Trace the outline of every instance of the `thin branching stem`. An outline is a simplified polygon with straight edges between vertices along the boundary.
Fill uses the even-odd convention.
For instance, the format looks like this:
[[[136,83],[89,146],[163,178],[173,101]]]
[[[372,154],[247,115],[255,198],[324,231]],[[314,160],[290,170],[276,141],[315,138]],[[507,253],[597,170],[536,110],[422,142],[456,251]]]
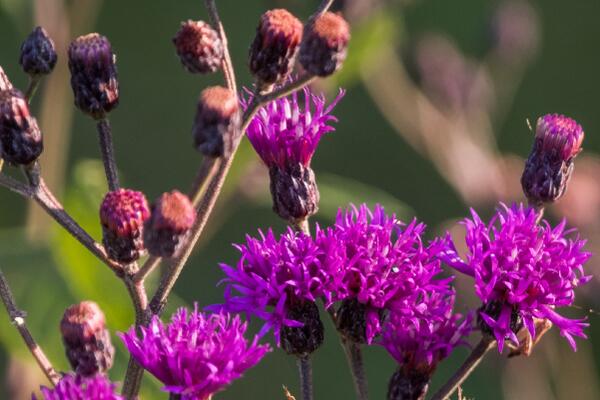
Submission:
[[[27,327],[25,319],[26,313],[18,308],[11,290],[7,281],[1,269],[0,270],[0,296],[7,311],[12,324],[15,326],[32,355],[41,369],[52,384],[55,385],[59,382],[60,376],[54,368],[49,360],[41,348],[34,339]]]
[[[302,400],[314,400],[313,385],[312,368],[310,356],[304,356],[302,357],[298,357],[297,362],[299,371],[301,392]]]
[[[232,92],[237,93],[237,87],[235,74],[229,50],[227,37],[216,6],[215,0],[205,0],[205,4],[209,14],[213,27],[217,30],[224,49],[224,53],[222,66],[227,86]]]
[[[33,75],[35,76],[30,76],[28,86],[25,93],[25,97],[28,103],[30,103],[36,92],[38,88],[41,81],[41,76],[37,75]]]
[[[368,387],[362,354],[361,345],[352,341],[343,339],[342,343],[348,362],[355,387],[356,394],[358,400],[368,400]]]
[[[114,152],[110,122],[109,121],[107,116],[97,121],[97,129],[98,131],[100,148],[109,190],[113,191],[118,190],[120,186],[119,183],[118,172]]]

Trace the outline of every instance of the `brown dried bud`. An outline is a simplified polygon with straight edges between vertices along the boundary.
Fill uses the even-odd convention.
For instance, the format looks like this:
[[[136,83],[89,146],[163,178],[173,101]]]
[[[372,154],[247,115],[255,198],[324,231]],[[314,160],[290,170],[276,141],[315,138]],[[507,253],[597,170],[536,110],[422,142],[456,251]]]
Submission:
[[[36,120],[30,113],[27,101],[22,93],[16,89],[0,91],[0,157],[12,165],[28,165],[35,161],[41,154],[43,150],[43,142],[41,133]]]
[[[346,58],[347,52],[347,48],[350,38],[350,28],[348,23],[341,16],[331,12],[327,12],[308,24],[304,30],[304,35],[300,50],[300,62],[303,67],[308,73],[319,76],[324,77],[331,75],[339,69]]]
[[[13,89],[13,86],[8,77],[5,73],[2,67],[0,65],[0,91],[4,91]]]
[[[282,168],[276,165],[272,166],[269,170],[270,178],[270,188],[273,201],[273,210],[283,219],[291,223],[295,223],[303,220],[313,215],[318,211],[319,193],[315,178],[315,174],[311,168],[299,163]]]
[[[220,68],[224,53],[224,49],[218,33],[206,22],[189,20],[181,23],[180,28],[173,40],[178,55],[185,69],[192,73],[201,73],[203,74],[215,72]]]
[[[32,76],[49,74],[55,67],[57,60],[57,56],[54,43],[43,28],[38,26],[31,33],[22,44],[19,62],[24,72]]]
[[[301,357],[305,357],[311,354],[315,351],[322,345],[324,338],[324,328],[320,318],[318,308],[314,302],[308,301],[299,301],[287,306],[287,318],[293,320],[298,321],[304,324],[302,327],[293,327],[283,326],[281,329],[281,346],[284,351],[291,355],[295,355]]]
[[[387,400],[425,400],[430,380],[430,373],[416,370],[407,370],[401,367],[392,375],[388,387]]]
[[[300,20],[285,9],[276,9],[268,11],[262,15],[258,26],[255,38],[250,48],[249,68],[257,80],[260,86],[276,84],[287,78],[292,70],[303,34],[303,26]]]
[[[171,257],[178,251],[183,239],[192,227],[196,217],[196,212],[192,204],[187,196],[178,191],[162,194],[151,207],[151,217],[146,222],[144,230],[144,243],[150,254],[159,257]]]
[[[143,193],[127,189],[121,189],[107,193],[101,205],[100,212],[100,218],[103,230],[103,243],[110,257],[115,260],[120,262],[129,263],[138,259],[144,250],[143,235],[143,228],[146,221],[150,217],[150,213],[147,201]]]
[[[73,369],[78,375],[89,376],[99,373],[104,373],[112,367],[114,356],[114,349],[112,345],[109,332],[105,326],[105,316],[97,304],[91,301],[84,301],[78,304],[70,306],[65,312],[60,324],[60,328],[67,357]]]
[[[205,156],[216,157],[226,156],[231,152],[236,131],[240,123],[239,106],[237,95],[227,88],[216,86],[204,89],[199,98],[197,111],[193,128],[193,135],[195,147]]]
[[[119,99],[119,93],[115,57],[110,43],[107,38],[96,33],[92,33],[87,35],[79,37],[72,42],[68,50],[69,66],[71,73],[71,84],[74,94],[76,106],[82,111],[97,119],[101,118],[117,106]]]

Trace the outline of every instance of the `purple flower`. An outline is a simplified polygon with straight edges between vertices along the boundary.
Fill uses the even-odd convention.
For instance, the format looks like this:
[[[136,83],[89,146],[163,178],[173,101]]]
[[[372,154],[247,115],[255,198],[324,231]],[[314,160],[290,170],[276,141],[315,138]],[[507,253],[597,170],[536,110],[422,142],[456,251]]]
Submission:
[[[340,248],[344,259],[340,263],[339,275],[333,280],[337,285],[333,301],[354,300],[365,307],[366,329],[366,341],[370,344],[375,336],[380,333],[382,313],[388,310],[411,308],[415,298],[431,290],[449,291],[448,285],[449,279],[433,279],[441,270],[440,262],[436,256],[444,246],[443,241],[435,241],[428,245],[423,244],[422,235],[425,229],[424,225],[414,220],[408,226],[401,223],[394,215],[388,216],[382,206],[377,205],[372,212],[364,203],[359,208],[353,207],[346,211],[340,210],[332,233]]]
[[[318,96],[312,93],[309,88],[303,88],[304,106],[299,105],[298,93],[271,102],[259,110],[248,126],[247,137],[265,164],[270,167],[274,166],[283,167],[300,163],[307,168],[310,164],[311,159],[323,134],[330,132],[334,130],[330,123],[338,120],[330,113],[345,93],[342,89],[332,103],[327,106],[324,96]],[[245,111],[250,101],[242,99],[242,105]]]
[[[574,288],[589,281],[591,277],[584,274],[583,265],[592,254],[582,250],[586,242],[577,236],[571,237],[575,230],[565,230],[566,220],[554,227],[544,220],[540,225],[536,224],[537,213],[534,209],[515,205],[509,208],[503,204],[487,225],[483,223],[478,215],[472,210],[472,219],[466,219],[463,223],[466,228],[466,244],[469,251],[464,262],[458,255],[453,245],[443,258],[449,265],[464,273],[474,277],[476,292],[485,305],[479,313],[480,318],[497,339],[499,351],[503,350],[504,340],[508,339],[518,346],[519,342],[516,333],[523,324],[533,339],[536,336],[534,318],[546,319],[555,324],[575,351],[576,346],[573,336],[586,337],[582,329],[589,325],[582,320],[569,319],[558,314],[554,309],[574,304]]]
[[[467,343],[463,340],[471,332],[471,314],[463,319],[461,314],[453,314],[453,309],[455,297],[454,293],[432,291],[425,294],[414,304],[410,312],[398,312],[392,311],[383,328],[381,343],[395,360],[407,371],[417,370],[426,374],[432,373],[439,361],[449,356],[455,347]]]
[[[100,374],[90,377],[84,377],[70,373],[63,376],[55,388],[41,387],[41,392],[44,400],[122,400],[124,398],[116,393],[116,385],[108,380],[104,375]],[[37,398],[33,396],[34,400]]]
[[[555,114],[548,114],[538,118],[536,129],[536,140],[540,142],[540,148],[544,151],[554,153],[562,159],[566,161],[577,155],[581,151],[581,147],[584,137],[583,127],[574,120],[563,115]]]
[[[293,303],[308,301],[313,302],[319,298],[328,296],[326,288],[329,284],[330,276],[330,269],[334,268],[339,258],[334,255],[336,248],[329,243],[321,243],[302,233],[295,232],[290,227],[286,233],[277,238],[271,229],[265,234],[259,230],[260,238],[246,237],[246,244],[235,245],[242,255],[235,266],[224,264],[219,265],[227,276],[223,281],[226,285],[225,292],[225,304],[211,307],[213,310],[221,308],[229,312],[242,312],[257,316],[267,322],[259,335],[263,335],[272,327],[278,343],[281,327],[299,327],[303,324],[289,318],[288,307]],[[232,295],[232,291],[238,292]]]
[[[183,307],[173,315],[170,324],[164,324],[155,316],[148,327],[141,327],[142,334],[140,339],[137,334],[135,328],[120,336],[131,354],[140,364],[163,383],[165,391],[182,395],[183,400],[205,400],[235,379],[241,377],[244,372],[258,363],[269,349],[269,345],[258,345],[256,336],[250,344],[244,337],[247,327],[238,316],[232,317],[223,313],[208,315],[198,312],[196,308],[190,313]]]

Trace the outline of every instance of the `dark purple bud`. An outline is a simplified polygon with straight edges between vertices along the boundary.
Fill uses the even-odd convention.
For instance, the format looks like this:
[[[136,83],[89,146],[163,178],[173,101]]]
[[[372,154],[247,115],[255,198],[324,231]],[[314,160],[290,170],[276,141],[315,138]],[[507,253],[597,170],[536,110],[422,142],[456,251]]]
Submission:
[[[342,65],[347,55],[347,49],[350,38],[350,29],[349,25],[342,16],[331,12],[327,12],[312,21],[305,27],[300,52],[299,60],[304,69],[309,73],[318,76],[325,77],[330,75],[337,71]]]
[[[206,22],[189,20],[182,23],[180,28],[173,40],[178,55],[185,69],[192,73],[199,73],[203,74],[210,73],[217,71],[221,66],[224,53],[224,49],[218,33]]]
[[[292,223],[297,223],[313,215],[318,211],[319,193],[315,178],[315,174],[311,168],[300,163],[295,163],[281,167],[275,164],[269,168],[270,180],[270,188],[273,201],[273,210],[283,219]]]
[[[203,90],[199,98],[197,111],[193,128],[193,135],[195,147],[204,155],[212,157],[219,157],[229,155],[233,146],[233,141],[240,122],[238,97],[230,90],[226,88],[218,86],[214,86]]]
[[[13,86],[8,77],[5,73],[2,67],[0,65],[0,91],[4,91],[13,89]]]
[[[38,26],[31,33],[21,45],[21,52],[19,62],[24,72],[31,76],[46,75],[53,71],[57,61],[57,56],[53,40],[49,37],[47,33],[43,28]]]
[[[97,373],[105,373],[112,367],[114,358],[114,348],[111,343],[110,334],[105,325],[105,316],[97,304],[91,301],[84,301],[67,308],[60,323],[60,328],[67,357],[73,369],[78,375],[91,376]]]
[[[15,89],[10,90],[0,91],[0,154],[3,159],[9,163],[15,165],[28,165],[35,161],[41,154],[43,150],[43,141],[41,133],[36,120],[30,113],[27,101],[22,93]]]
[[[492,49],[495,55],[503,62],[513,65],[523,64],[523,62],[532,58],[538,48],[540,36],[539,19],[537,13],[529,2],[521,0],[509,0],[501,3],[495,12],[492,19],[490,29],[491,31]]]
[[[392,375],[388,387],[387,400],[425,400],[428,389],[431,375],[429,371],[422,372],[418,370],[414,370],[401,367]]]
[[[286,79],[291,73],[303,34],[303,25],[300,20],[285,9],[274,9],[266,12],[262,15],[258,26],[255,38],[250,48],[249,68],[260,86],[266,86],[278,83]]]
[[[96,33],[92,33],[87,35],[79,37],[72,42],[68,50],[69,66],[71,73],[71,84],[75,99],[75,105],[82,111],[97,119],[101,118],[117,106],[119,101],[119,93],[115,57],[110,43],[107,38]]]
[[[322,345],[324,338],[324,328],[320,318],[318,308],[314,302],[308,301],[295,301],[294,304],[288,304],[287,311],[287,318],[293,320],[303,323],[303,327],[295,327],[283,326],[280,333],[282,349],[291,355],[295,355],[299,357],[305,357],[311,354],[315,351]]]
[[[196,216],[196,212],[188,197],[178,191],[173,191],[161,195],[151,208],[151,217],[146,221],[144,231],[144,243],[150,254],[159,257],[171,257],[177,252],[185,237],[194,224]]]
[[[100,212],[100,218],[103,230],[103,243],[110,257],[118,262],[129,263],[138,259],[144,250],[143,235],[143,230],[145,222],[149,219],[150,213],[147,201],[143,193],[126,189],[121,189],[107,193],[101,205]]]
[[[584,132],[581,126],[571,118],[556,114],[548,114],[538,119],[534,144],[525,166],[521,181],[523,191],[531,203],[537,205],[558,200],[565,192],[574,167],[574,159],[579,154],[584,136]]]

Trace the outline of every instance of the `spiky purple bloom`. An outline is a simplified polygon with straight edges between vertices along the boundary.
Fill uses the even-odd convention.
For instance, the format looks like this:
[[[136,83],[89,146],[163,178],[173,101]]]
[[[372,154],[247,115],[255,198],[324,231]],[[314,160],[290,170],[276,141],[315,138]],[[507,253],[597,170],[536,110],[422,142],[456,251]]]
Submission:
[[[242,322],[238,316],[233,317],[224,313],[216,314],[205,314],[197,311],[197,307],[191,312],[181,307],[172,317],[170,323],[165,324],[155,315],[148,327],[141,327],[141,339],[133,326],[129,332],[119,335],[134,358],[147,370],[164,384],[163,390],[181,395],[183,400],[206,400],[214,393],[219,391],[236,379],[240,378],[246,370],[256,365],[270,349],[268,345],[259,345],[257,336],[250,343],[244,336],[248,325]]]
[[[247,136],[256,151],[268,167],[277,166],[281,168],[299,163],[306,167],[310,166],[311,160],[321,138],[325,134],[335,130],[330,123],[337,122],[337,118],[330,114],[345,93],[342,89],[335,99],[327,106],[325,96],[313,94],[307,86],[302,90],[304,100],[300,101],[297,93],[271,102],[259,110],[248,126]],[[250,100],[242,100],[242,106],[246,111]]]
[[[333,301],[354,301],[364,308],[365,330],[361,334],[367,343],[371,343],[374,337],[380,333],[382,316],[388,310],[412,309],[415,298],[435,289],[443,292],[449,290],[447,279],[434,279],[441,271],[441,264],[436,256],[444,247],[444,243],[437,240],[429,244],[424,244],[422,237],[426,226],[416,220],[406,225],[399,221],[394,214],[388,216],[382,206],[378,205],[372,211],[364,204],[357,208],[353,206],[349,209],[339,211],[333,231],[335,239],[342,250],[344,260],[339,275],[334,281],[337,286]],[[352,321],[357,320],[356,316],[351,316]]]
[[[41,392],[44,400],[121,400],[125,399],[117,393],[115,384],[111,382],[103,374],[98,374],[91,377],[85,377],[71,373],[63,376],[55,388],[41,387]],[[33,396],[34,400],[37,398]]]
[[[303,233],[294,232],[290,227],[286,233],[277,238],[271,229],[265,233],[259,231],[259,239],[246,235],[246,243],[234,245],[242,254],[235,266],[224,264],[219,265],[227,276],[223,281],[225,285],[225,303],[221,306],[225,311],[244,313],[256,316],[266,321],[260,335],[265,334],[271,327],[279,344],[280,331],[284,326],[300,328],[303,324],[290,318],[288,309],[293,303],[314,302],[319,298],[328,296],[327,288],[330,283],[330,269],[335,268],[338,258],[331,252],[336,250],[335,246],[329,248],[326,243],[319,243]]]
[[[565,230],[565,219],[554,228],[546,221],[536,224],[537,213],[534,209],[525,207],[521,204],[510,207],[502,205],[486,225],[472,209],[472,219],[466,218],[463,223],[466,229],[465,241],[469,252],[463,261],[453,247],[442,257],[449,265],[462,272],[474,277],[476,292],[484,304],[478,316],[498,341],[498,350],[502,351],[506,338],[518,346],[519,342],[516,333],[523,325],[534,339],[536,334],[534,318],[547,319],[558,327],[562,336],[566,338],[575,351],[576,347],[574,336],[586,338],[582,329],[589,325],[585,320],[571,319],[559,315],[554,309],[574,304],[574,289],[592,279],[584,274],[583,265],[592,255],[582,249],[587,241],[573,235],[574,230]]]

